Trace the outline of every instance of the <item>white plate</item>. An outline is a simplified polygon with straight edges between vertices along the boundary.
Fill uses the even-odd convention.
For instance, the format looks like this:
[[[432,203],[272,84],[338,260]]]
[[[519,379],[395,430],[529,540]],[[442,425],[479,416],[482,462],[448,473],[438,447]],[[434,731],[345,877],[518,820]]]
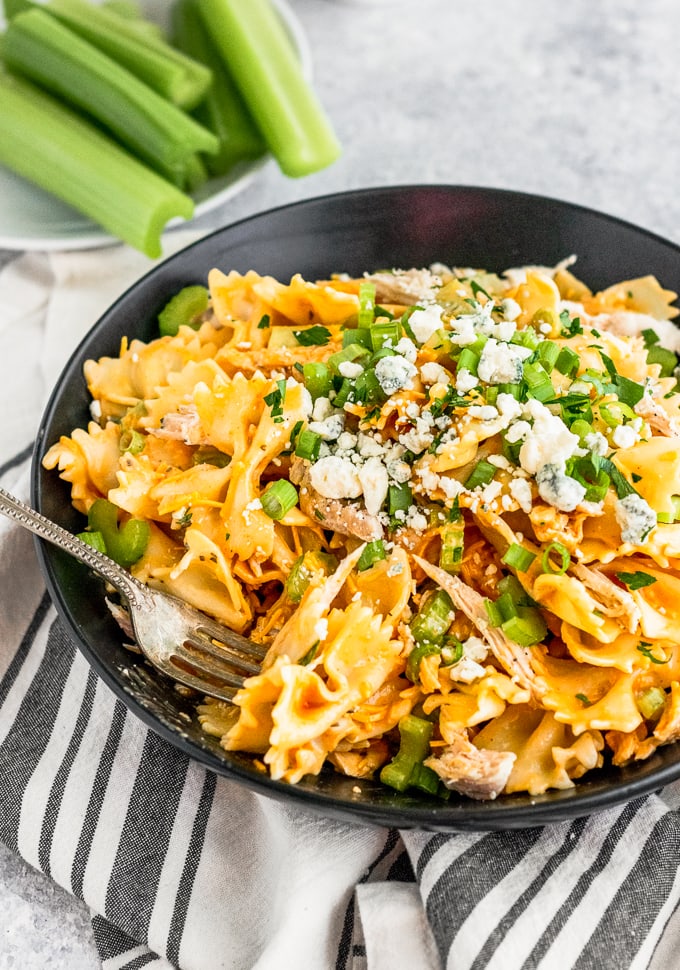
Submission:
[[[117,242],[117,240],[75,209],[0,165],[0,248],[15,250],[69,250],[86,249]],[[222,205],[248,186],[271,157],[266,155],[259,160],[238,165],[226,176],[208,181],[192,194],[196,203],[194,218],[201,216]],[[305,34],[297,18],[285,0],[272,0],[279,12],[298,52],[305,77],[311,81],[311,54]],[[162,23],[168,5],[148,0],[142,0],[140,5],[147,15]],[[191,225],[186,220],[176,219],[168,224],[169,228]]]

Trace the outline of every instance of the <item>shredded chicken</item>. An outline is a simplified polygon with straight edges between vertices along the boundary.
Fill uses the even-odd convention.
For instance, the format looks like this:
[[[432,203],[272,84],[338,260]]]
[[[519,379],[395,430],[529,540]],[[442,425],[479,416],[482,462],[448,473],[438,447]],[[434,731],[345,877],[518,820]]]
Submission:
[[[184,405],[176,412],[170,412],[163,416],[161,428],[148,430],[157,437],[178,440],[188,445],[199,445],[208,443],[201,431],[199,415],[194,405]]]
[[[604,574],[598,570],[586,566],[580,563],[571,565],[570,571],[592,592],[596,595],[602,611],[606,616],[614,617],[622,623],[628,632],[634,633],[638,627],[641,616],[640,610],[631,594],[616,584]]]
[[[505,670],[522,687],[528,690],[537,700],[545,691],[545,686],[542,680],[535,675],[531,665],[532,654],[530,649],[523,647],[509,639],[501,629],[490,626],[482,596],[455,576],[417,556],[413,557],[425,573],[450,595],[455,608],[462,611],[471,621],[484,639],[489,645],[495,657]]]
[[[680,437],[680,420],[669,415],[660,402],[646,393],[634,406],[634,412],[648,422],[650,426],[664,435],[671,437]]]
[[[441,286],[441,278],[426,269],[410,269],[405,271],[397,270],[372,274],[367,276],[367,280],[374,283],[376,287],[376,302],[381,303],[387,303],[405,305],[411,305],[421,300],[434,300],[437,288]]]
[[[514,753],[477,748],[461,733],[454,742],[443,749],[440,755],[432,756],[425,760],[425,765],[435,771],[446,787],[468,797],[479,800],[494,799],[503,791],[513,767],[516,757]]]
[[[324,497],[313,488],[311,484],[308,465],[300,459],[294,459],[290,468],[290,480],[300,486],[300,509],[314,521],[319,521],[324,529],[329,529],[341,534],[354,536],[365,542],[372,541],[382,538],[384,531],[379,519],[354,502]]]

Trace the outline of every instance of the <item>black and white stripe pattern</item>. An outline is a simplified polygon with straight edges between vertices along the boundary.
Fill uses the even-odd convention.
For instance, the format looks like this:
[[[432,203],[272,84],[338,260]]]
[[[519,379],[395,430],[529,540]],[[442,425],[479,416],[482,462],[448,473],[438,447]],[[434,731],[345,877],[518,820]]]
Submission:
[[[388,831],[327,821],[263,798],[205,771],[147,729],[116,700],[64,634],[44,591],[28,534],[6,521],[0,522],[0,592],[3,602],[0,648],[0,840],[92,908],[94,936],[105,970],[211,970],[215,967],[332,970],[437,970],[438,966],[460,970],[625,970],[666,970],[677,963],[676,940],[680,939],[680,790],[678,786],[591,818],[518,832],[441,834]],[[29,447],[0,467],[0,483],[18,493],[26,492]]]

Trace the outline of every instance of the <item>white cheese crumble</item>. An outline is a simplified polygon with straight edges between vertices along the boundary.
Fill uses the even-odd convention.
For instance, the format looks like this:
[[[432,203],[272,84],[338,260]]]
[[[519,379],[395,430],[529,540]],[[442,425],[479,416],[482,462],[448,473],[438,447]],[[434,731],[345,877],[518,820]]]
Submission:
[[[493,338],[489,338],[482,351],[478,367],[479,378],[483,381],[490,384],[513,383],[521,381],[523,374],[523,360],[532,354],[531,349],[523,346],[499,342]]]
[[[423,383],[430,385],[437,383],[448,385],[450,382],[450,375],[448,371],[437,362],[431,361],[423,364],[420,369],[420,373]]]
[[[320,435],[324,441],[336,441],[344,430],[345,415],[341,413],[330,415],[322,421],[313,421],[309,423],[309,430]]]
[[[533,419],[533,426],[526,434],[519,453],[519,460],[522,468],[531,474],[535,474],[541,466],[547,464],[562,465],[574,455],[585,453],[580,449],[578,436],[571,432],[558,415],[554,415],[547,407],[537,400],[531,399],[525,404],[524,412]]]
[[[563,466],[550,463],[546,463],[539,468],[536,474],[536,481],[540,497],[546,502],[561,511],[570,512],[574,510],[585,497],[586,489],[576,480],[566,475]]]
[[[640,439],[639,431],[631,424],[621,424],[616,427],[611,436],[613,444],[618,448],[625,449],[633,447]]]
[[[363,368],[361,364],[351,361],[342,361],[338,366],[338,371],[341,376],[351,379],[358,377],[363,372]]]
[[[371,457],[358,470],[358,477],[362,486],[366,511],[373,516],[379,512],[387,496],[388,488],[388,474],[387,470],[378,457]]]
[[[415,344],[407,337],[400,338],[395,347],[396,352],[405,358],[411,363],[415,363],[417,356],[418,350]]]
[[[488,421],[496,419],[499,413],[496,407],[492,405],[473,405],[468,408],[468,415],[473,418],[478,418],[484,421]]]
[[[431,304],[422,309],[416,309],[411,315],[409,319],[409,325],[417,341],[421,344],[425,344],[437,330],[442,327],[442,321],[441,317],[443,308],[435,304]]]
[[[478,378],[465,368],[463,368],[456,373],[456,390],[459,394],[464,395],[478,385]]]
[[[310,467],[310,479],[312,487],[324,497],[338,499],[361,497],[363,490],[357,469],[348,459],[334,455],[329,455],[320,459]]]
[[[595,455],[600,456],[605,456],[609,447],[606,437],[600,432],[595,431],[586,435],[584,439],[585,446]]]
[[[508,486],[511,495],[519,505],[523,512],[530,514],[532,507],[532,492],[530,484],[526,479],[518,478],[513,478],[510,482]]]
[[[389,396],[408,385],[417,372],[417,368],[405,358],[399,355],[380,357],[375,366],[375,375],[383,391]]]
[[[644,543],[650,532],[657,524],[656,513],[642,497],[636,493],[632,493],[616,501],[615,510],[616,520],[621,529],[621,537],[623,542],[635,545],[640,545]]]

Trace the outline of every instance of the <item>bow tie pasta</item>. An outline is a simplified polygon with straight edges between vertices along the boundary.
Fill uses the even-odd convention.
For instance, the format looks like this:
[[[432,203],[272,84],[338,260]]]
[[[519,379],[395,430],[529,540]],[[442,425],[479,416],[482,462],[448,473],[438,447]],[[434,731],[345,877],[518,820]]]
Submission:
[[[648,275],[594,293],[571,273],[569,259],[557,267],[523,267],[502,273],[435,266],[308,282],[297,274],[288,284],[254,273],[210,271],[207,286],[182,291],[161,314],[158,339],[123,341],[118,357],[86,362],[92,421],[51,446],[43,462],[70,483],[74,506],[89,517],[92,538],[103,504],[120,528],[137,523],[143,536],[128,559],[134,575],[187,601],[268,647],[261,673],[249,678],[230,704],[206,697],[197,703],[201,724],[228,750],[250,751],[273,777],[293,782],[326,769],[435,797],[495,798],[498,794],[565,788],[606,761],[624,765],[680,738],[680,418],[673,294]]]

